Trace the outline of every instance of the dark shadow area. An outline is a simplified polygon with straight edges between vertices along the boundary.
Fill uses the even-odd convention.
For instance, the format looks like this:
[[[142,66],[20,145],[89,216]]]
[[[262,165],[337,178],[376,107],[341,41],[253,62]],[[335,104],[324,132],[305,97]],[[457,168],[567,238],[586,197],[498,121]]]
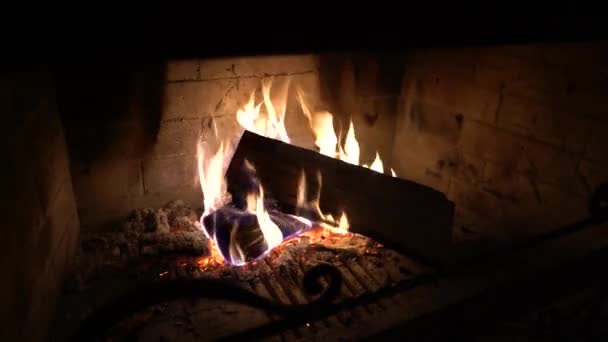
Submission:
[[[64,125],[69,150],[72,159],[86,162],[110,157],[137,158],[144,156],[154,144],[160,125],[164,89],[165,67],[164,63],[150,63],[138,65],[108,62],[107,64],[91,64],[88,70],[83,70],[81,65],[72,66],[65,64],[55,66],[53,75],[57,86],[57,101]]]

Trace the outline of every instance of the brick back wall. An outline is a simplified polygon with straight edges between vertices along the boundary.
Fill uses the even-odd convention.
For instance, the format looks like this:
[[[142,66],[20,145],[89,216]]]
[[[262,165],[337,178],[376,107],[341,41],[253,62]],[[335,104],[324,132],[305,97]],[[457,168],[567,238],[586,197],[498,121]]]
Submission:
[[[507,46],[470,49],[433,49],[412,51],[407,57],[402,89],[400,110],[395,130],[392,161],[398,175],[409,178],[447,193],[457,206],[455,235],[462,238],[478,236],[511,239],[553,228],[587,216],[586,204],[591,191],[601,182],[608,180],[608,96],[608,43],[593,44]]]
[[[290,82],[286,110],[286,127],[293,144],[307,148],[314,149],[314,137],[296,96],[296,89],[302,89],[312,110],[328,110],[334,114],[335,131],[345,136],[350,118],[354,122],[356,134],[362,145],[362,162],[371,163],[377,150],[385,162],[390,159],[393,128],[399,90],[400,76],[390,93],[382,85],[377,66],[383,64],[369,56],[355,58],[351,55],[334,55],[321,58],[311,55],[231,58],[171,61],[165,65],[104,65],[96,67],[98,78],[93,80],[83,77],[80,71],[60,70],[61,85],[60,100],[72,162],[72,171],[81,222],[84,230],[107,229],[136,208],[161,206],[174,199],[181,199],[198,208],[203,203],[196,167],[196,141],[198,137],[213,138],[215,128],[221,137],[238,137],[240,129],[235,117],[236,111],[248,102],[251,92],[256,91],[256,104],[262,102],[261,81],[272,80],[271,98],[276,99],[281,87]]]
[[[5,150],[3,171],[10,173],[0,178],[8,183],[3,188],[3,222],[0,231],[3,248],[0,262],[3,272],[3,277],[0,283],[0,318],[3,323],[0,329],[0,341],[43,341],[53,313],[57,293],[74,254],[79,232],[79,224],[69,167],[68,154],[63,131],[55,101],[55,89],[50,73],[44,69],[25,72],[13,72],[0,75],[1,111],[6,129],[2,135],[1,147]]]
[[[377,150],[387,169],[392,166],[399,175],[445,192],[457,204],[457,237],[482,235],[510,238],[553,227],[586,214],[585,203],[590,192],[607,174],[606,143],[606,43],[597,44],[505,46],[487,48],[419,49],[397,54],[351,53],[172,61],[167,64],[119,68],[114,65],[96,67],[98,78],[89,80],[77,72],[65,82],[62,94],[73,103],[61,112],[67,115],[66,132],[72,158],[72,171],[80,218],[85,229],[93,229],[123,218],[134,208],[159,206],[179,197],[196,206],[201,206],[202,197],[196,172],[196,139],[201,135],[211,137],[215,126],[221,136],[235,137],[240,130],[235,118],[236,110],[247,102],[252,91],[257,88],[256,103],[261,101],[260,81],[273,78],[273,97],[280,86],[290,81],[286,126],[295,145],[312,148],[314,139],[295,96],[297,86],[304,89],[313,109],[332,111],[336,131],[344,136],[351,118],[361,147],[361,162],[371,163]]]

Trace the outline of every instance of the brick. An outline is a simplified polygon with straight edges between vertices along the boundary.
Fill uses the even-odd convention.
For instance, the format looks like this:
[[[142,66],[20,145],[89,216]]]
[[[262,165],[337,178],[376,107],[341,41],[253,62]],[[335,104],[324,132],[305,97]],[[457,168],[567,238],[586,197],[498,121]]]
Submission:
[[[84,125],[79,125],[66,128],[66,139],[68,144],[70,156],[72,160],[78,160],[87,161],[95,159],[130,159],[141,158],[148,152],[154,140],[154,126],[150,126],[150,122],[141,121],[137,122],[109,123],[96,125],[91,123]],[[158,121],[154,121],[154,125],[158,125]],[[150,119],[154,117],[150,115]]]
[[[197,140],[201,132],[201,119],[186,119],[182,120],[165,121],[161,122],[159,131],[156,137],[156,141],[154,145],[154,154],[160,156],[164,156],[192,154],[196,151],[196,146]]]
[[[564,191],[558,187],[544,184],[540,184],[539,189],[543,201],[542,205],[538,206],[533,214],[532,222],[538,224],[536,233],[554,230],[560,228],[588,217],[588,199],[580,196],[573,196],[569,193]]]
[[[162,113],[162,120],[168,120],[186,118],[196,118],[214,115],[218,107],[222,105],[222,99],[226,96],[229,89],[236,86],[236,80],[213,80],[215,81],[172,83],[167,84],[165,89],[164,102]]]
[[[262,78],[245,78],[243,79],[233,79],[177,83],[171,83],[167,85],[162,119],[166,121],[178,119],[189,119],[220,115],[235,115],[238,109],[243,107],[249,100],[251,94],[255,91],[255,104],[262,103],[262,94],[261,90]],[[305,75],[279,76],[272,78],[271,96],[272,102],[277,102],[277,92],[289,79],[290,84],[287,107],[292,108],[300,107],[296,99],[295,86],[300,85],[307,93],[312,94],[315,104],[318,100],[318,79],[315,73]]]
[[[587,146],[585,154],[586,158],[593,160],[602,161],[608,161],[608,122],[593,122],[590,140]]]
[[[537,182],[527,175],[520,173],[511,165],[501,165],[489,162],[485,165],[483,178],[485,183],[483,186],[484,190],[491,193],[496,196],[517,206],[533,206],[542,202]]]
[[[508,132],[486,124],[468,120],[464,123],[460,144],[464,152],[490,161],[516,164],[518,159],[522,157],[522,153],[530,142]]]
[[[70,231],[76,228],[70,225],[77,214],[76,202],[73,191],[71,182],[68,180],[59,193],[55,202],[48,215],[49,228],[51,231],[50,237],[53,242],[52,250],[54,251],[57,247],[66,231]]]
[[[360,53],[349,56],[353,63],[353,68],[349,71],[353,72],[356,96],[361,97],[390,96],[400,95],[399,94],[401,88],[402,78],[406,68],[406,60],[402,54],[389,54],[377,53],[361,54]],[[329,65],[327,69],[332,69]]]
[[[518,59],[524,61],[537,61],[541,59],[542,53],[542,46],[537,44],[515,44],[511,45],[503,45],[480,49],[480,54],[489,53],[496,55],[504,55]]]
[[[608,44],[605,42],[595,42],[591,43],[580,43],[558,44],[546,44],[540,46],[543,61],[550,64],[561,65],[570,65],[583,66],[591,64],[604,64],[607,59],[608,61]]]
[[[479,63],[476,67],[475,83],[480,86],[487,87],[494,89],[499,89],[504,86],[504,91],[511,94],[530,97],[536,99],[543,99],[565,95],[566,85],[567,87],[566,76],[562,69],[536,62],[536,63],[500,54],[487,53],[481,55]]]
[[[608,163],[601,163],[588,160],[582,160],[579,166],[579,172],[585,184],[589,194],[591,194],[600,184],[608,182]]]
[[[414,101],[411,107],[411,111],[405,114],[413,126],[422,134],[428,134],[442,139],[450,143],[455,144],[459,141],[463,124],[465,119],[463,115],[455,109],[422,101]]]
[[[498,125],[549,143],[565,148],[576,151],[581,151],[584,145],[585,136],[587,135],[588,121],[585,117],[573,115],[562,111],[557,107],[550,107],[524,97],[509,95],[505,95],[498,112]]]
[[[22,259],[25,265],[28,266],[23,269],[28,270],[23,274],[26,278],[26,282],[33,281],[48,269],[49,265],[53,262],[53,256],[61,246],[60,245],[62,239],[66,232],[72,232],[78,228],[74,226],[74,220],[77,216],[76,204],[69,179],[65,186],[63,186],[51,208],[47,215],[47,219],[40,229],[36,234],[30,234],[24,238],[23,242],[26,252]]]
[[[391,166],[399,178],[406,179],[429,187],[444,193],[448,191],[449,181],[449,177],[435,170],[435,166],[434,163],[427,160],[421,160],[401,154],[395,155],[394,150],[391,160]]]
[[[317,68],[317,58],[313,55],[274,55],[276,56],[253,57],[227,58],[200,60],[200,79],[211,79],[230,78],[239,77],[260,77],[268,75],[276,75],[302,73],[315,71]]]
[[[75,191],[79,206],[94,208],[104,202],[111,201],[120,197],[129,197],[141,195],[143,192],[141,182],[141,169],[139,160],[98,160],[90,163],[80,162],[74,162],[72,166],[72,171]]]
[[[545,203],[539,204],[536,200],[503,193],[486,187],[482,188],[478,186],[464,182],[452,180],[450,187],[449,197],[454,201],[458,212],[466,216],[458,219],[457,224],[467,224],[470,229],[481,235],[503,240],[516,240],[546,231],[551,225],[543,215],[547,212]],[[517,184],[517,180],[510,180],[511,183]],[[543,186],[539,185],[539,190]]]
[[[496,222],[500,220],[504,217],[503,209],[506,202],[482,189],[477,185],[462,181],[452,179],[450,183],[448,194],[448,198],[454,202],[457,208],[464,208],[474,213],[477,217],[481,218],[485,221],[492,222]]]
[[[48,270],[37,277],[35,281],[34,289],[31,294],[31,300],[26,321],[25,327],[30,327],[34,328],[23,332],[24,339],[34,341],[42,341],[46,339],[50,323],[55,309],[55,305],[59,287],[59,280],[56,274],[52,270]]]
[[[51,268],[61,281],[68,272],[69,272],[76,252],[78,242],[80,227],[80,222],[75,212],[74,215],[67,225],[65,231],[57,248],[53,252],[51,264]]]
[[[444,170],[448,175],[457,179],[463,181],[473,184],[477,184],[483,181],[484,171],[486,163],[484,160],[470,155],[465,154],[459,151],[453,154],[452,157],[445,160],[438,161],[437,165],[440,170],[446,169]]]
[[[462,139],[460,146],[465,153],[480,157],[496,163],[513,167],[518,171],[526,174],[536,181],[561,185],[575,192],[581,192],[581,184],[576,175],[576,156],[546,144],[530,140],[525,138],[488,125],[474,122],[465,122]]]
[[[606,113],[608,113],[608,97],[605,96],[607,89],[594,89],[592,90],[585,90],[575,91],[564,96],[561,100],[562,101],[556,100],[564,110],[576,115],[586,116],[597,120],[604,121],[606,120]]]
[[[167,63],[166,72],[166,80],[169,81],[196,80],[200,79],[199,74],[199,60],[178,60],[176,61],[171,61]]]
[[[493,224],[492,220],[480,214],[476,211],[470,209],[463,206],[455,206],[454,211],[454,219],[453,223],[454,229],[453,233],[455,238],[459,241],[478,238],[480,235],[484,235],[492,229],[490,228]]]
[[[395,140],[391,159],[394,164],[399,160],[415,159],[424,162],[425,167],[432,167],[434,171],[438,171],[437,167],[442,161],[455,160],[459,152],[457,146],[439,137],[427,134],[421,134],[415,130],[397,129],[395,135]]]
[[[154,193],[162,193],[175,191],[178,189],[191,189],[199,187],[196,155],[190,155],[161,158],[152,158],[144,160],[143,165],[143,173],[145,194]]]
[[[351,113],[355,134],[359,143],[360,149],[360,156],[361,162],[371,164],[375,157],[377,151],[385,164],[389,161],[393,146],[395,121],[397,116],[397,98],[393,97],[382,97],[378,98],[359,99],[358,111]],[[342,133],[342,139],[346,138],[350,118],[344,118],[335,128]]]
[[[58,193],[62,185],[70,181],[70,174],[67,149],[63,135],[59,134],[52,140],[48,141],[46,155],[42,153],[40,161],[37,166],[38,176],[36,180],[40,197],[44,210],[48,210]]]
[[[427,102],[436,104],[445,108],[449,108],[454,112],[461,114],[466,118],[470,118],[492,123],[495,121],[495,116],[499,103],[500,96],[498,90],[479,87],[473,84],[457,80],[444,79],[424,77],[418,79],[415,96]]]
[[[479,49],[474,49],[459,48],[457,49],[433,49],[419,50],[407,56],[407,74],[423,75],[430,79],[451,80],[459,80],[469,83],[474,81],[475,70],[475,66]]]
[[[556,185],[572,193],[576,193],[580,194],[584,189],[576,171],[578,157],[570,153],[564,152],[547,145],[539,143],[533,143],[528,146],[521,159],[519,159],[517,169],[529,175],[534,179],[539,181]]]

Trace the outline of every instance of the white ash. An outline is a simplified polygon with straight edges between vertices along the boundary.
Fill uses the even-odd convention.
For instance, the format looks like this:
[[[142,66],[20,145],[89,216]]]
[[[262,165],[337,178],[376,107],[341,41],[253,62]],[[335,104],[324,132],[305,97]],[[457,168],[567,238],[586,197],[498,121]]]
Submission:
[[[118,261],[125,261],[145,255],[154,255],[164,253],[184,253],[205,256],[209,255],[209,244],[201,229],[197,213],[181,201],[177,200],[169,203],[160,209],[143,209],[135,210],[126,221],[119,225],[117,230],[107,232],[83,234],[78,256],[85,259],[102,259],[106,263],[112,263]]]

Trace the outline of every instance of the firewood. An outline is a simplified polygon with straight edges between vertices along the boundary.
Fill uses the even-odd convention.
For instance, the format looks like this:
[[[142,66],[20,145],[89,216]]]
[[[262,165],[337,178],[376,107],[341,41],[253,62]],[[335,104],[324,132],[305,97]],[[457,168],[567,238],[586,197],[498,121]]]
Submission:
[[[315,176],[319,171],[322,176],[322,184],[320,206],[323,211],[337,217],[344,211],[348,216],[351,231],[368,236],[388,246],[430,262],[441,263],[447,260],[451,237],[451,230],[453,215],[453,204],[443,193],[414,182],[382,174],[364,167],[350,164],[313,151],[264,137],[245,130],[239,143],[227,172],[228,191],[237,198],[251,188],[251,183],[244,171],[245,159],[253,165],[266,194],[279,202],[284,212],[296,213],[296,206],[298,178],[303,170],[307,176],[309,189],[315,187]]]
[[[228,262],[240,264],[252,261],[261,256],[268,250],[268,245],[265,240],[264,235],[259,225],[258,217],[253,213],[230,206],[224,206],[213,212],[203,219],[204,228],[210,236],[214,237],[219,249]],[[286,239],[308,228],[308,226],[300,221],[288,215],[276,210],[268,210],[271,221],[275,223],[281,232],[283,239]],[[242,255],[236,260],[231,259],[235,255],[237,249],[241,251]]]

